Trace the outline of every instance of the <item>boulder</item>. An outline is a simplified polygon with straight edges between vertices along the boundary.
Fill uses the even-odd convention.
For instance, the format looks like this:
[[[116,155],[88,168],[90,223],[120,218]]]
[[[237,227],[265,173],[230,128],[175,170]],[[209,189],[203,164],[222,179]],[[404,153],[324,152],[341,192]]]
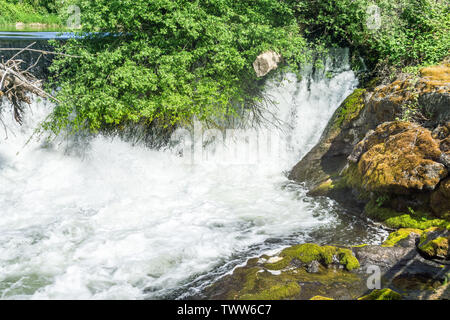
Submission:
[[[266,51],[258,56],[254,62],[253,61],[253,66],[256,73],[258,77],[262,77],[278,67],[278,64],[281,60],[281,55],[273,51]]]
[[[450,258],[450,250],[449,246],[450,238],[450,231],[445,229],[435,228],[430,228],[423,233],[420,239],[418,246],[419,251],[429,258],[449,260]]]
[[[403,76],[388,84],[376,85],[381,82],[376,78],[364,88],[356,89],[339,107],[329,122],[318,143],[290,172],[289,178],[298,182],[305,183],[307,187],[313,191],[311,195],[328,195],[334,197],[340,192],[333,189],[340,177],[340,173],[346,165],[348,157],[356,162],[365,150],[355,151],[355,146],[368,134],[383,122],[390,122],[402,117],[406,105],[418,105],[423,108],[422,113],[426,114],[426,118],[418,119],[422,127],[433,129],[440,125],[444,127],[450,116],[450,83],[449,79],[450,65],[445,63],[440,65],[422,69],[419,78]],[[450,137],[447,141],[440,141],[441,150],[440,157],[436,162],[443,164],[448,168],[450,161]],[[431,162],[431,167],[424,164],[424,169],[431,173],[441,171],[441,166]],[[426,183],[422,188],[426,189],[429,187]],[[436,142],[444,138],[435,138]],[[362,148],[361,144],[356,148]]]
[[[442,152],[440,148],[440,141],[433,139],[431,131],[413,123],[398,121],[384,123],[378,126],[375,131],[370,132],[361,142],[357,144],[349,157],[350,161],[356,163],[356,166],[344,173],[350,185],[368,192],[406,194],[412,191],[434,190],[440,181],[447,176],[448,172],[445,166],[441,161]]]
[[[441,182],[439,187],[436,191],[431,194],[430,201],[430,205],[432,209],[434,214],[438,217],[448,220],[450,220],[450,178],[447,178]]]

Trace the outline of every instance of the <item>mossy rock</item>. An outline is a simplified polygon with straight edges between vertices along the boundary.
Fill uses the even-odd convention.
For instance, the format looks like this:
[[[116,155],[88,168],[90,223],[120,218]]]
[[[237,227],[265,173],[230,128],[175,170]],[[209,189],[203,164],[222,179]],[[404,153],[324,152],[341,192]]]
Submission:
[[[430,200],[430,204],[433,211],[435,215],[439,217],[450,221],[450,177],[441,181],[439,188],[431,194]]]
[[[356,165],[344,172],[345,178],[350,186],[368,192],[382,193],[409,194],[414,191],[434,190],[440,181],[447,176],[448,172],[444,165],[438,161],[442,154],[439,145],[439,141],[433,139],[431,131],[418,125],[402,121],[393,121],[381,124],[376,129],[357,144],[349,158]]]
[[[327,180],[316,187],[309,192],[308,193],[309,196],[314,196],[312,197],[319,196],[324,196],[328,195],[330,191],[334,189],[335,187],[334,183],[332,179],[329,179]]]
[[[334,298],[342,296],[344,289],[344,296],[350,299],[355,299],[366,290],[365,280],[359,272],[348,272],[360,267],[359,263],[351,249],[329,246],[321,246],[316,244],[308,243],[285,248],[278,255],[270,256],[264,255],[258,258],[249,259],[245,266],[236,268],[233,273],[224,277],[206,289],[207,295],[215,299],[252,300],[275,300],[308,299],[313,296],[320,295],[328,295]],[[313,272],[308,268],[308,264],[320,262],[317,270]]]
[[[295,282],[290,282],[286,284],[276,284],[266,289],[256,293],[250,294],[243,294],[240,298],[240,300],[281,300],[288,299],[299,294],[301,289],[301,287]]]
[[[403,228],[391,233],[390,233],[387,239],[383,242],[382,246],[387,247],[392,247],[396,245],[401,241],[408,238],[412,233],[420,236],[423,232],[423,231],[419,229],[407,228]]]
[[[376,289],[374,290],[369,294],[358,299],[359,300],[400,300],[402,299],[402,295],[388,288],[384,288],[386,289]]]
[[[337,115],[334,120],[333,128],[341,128],[346,125],[352,122],[359,114],[364,107],[364,94],[366,93],[366,89],[357,88],[354,92],[347,97],[342,104]]]
[[[310,299],[311,300],[334,300],[334,299],[318,295],[315,296]]]
[[[448,230],[437,228],[430,228],[423,233],[420,239],[420,242],[418,246],[418,249],[427,256],[431,258],[446,259],[450,259],[450,251],[449,247],[450,237],[450,233]]]
[[[265,268],[272,270],[278,270],[283,269],[290,265],[293,260],[299,261],[303,264],[306,265],[314,261],[319,261],[322,265],[327,266],[331,264],[335,261],[337,261],[349,271],[359,268],[360,264],[350,249],[340,248],[329,246],[321,246],[311,243],[306,243],[287,248],[282,251],[279,256],[281,259],[272,263],[265,263]]]

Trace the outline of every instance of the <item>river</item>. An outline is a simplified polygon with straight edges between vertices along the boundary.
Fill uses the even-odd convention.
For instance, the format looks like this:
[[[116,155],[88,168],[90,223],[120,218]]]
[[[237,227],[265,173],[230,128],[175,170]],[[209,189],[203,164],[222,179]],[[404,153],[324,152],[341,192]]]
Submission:
[[[306,69],[300,82],[290,73],[267,84],[265,94],[278,103],[271,111],[280,125],[263,127],[258,131],[261,136],[270,137],[270,145],[282,147],[260,154],[260,148],[238,137],[245,132],[236,132],[237,139],[229,139],[221,146],[222,154],[200,161],[189,162],[179,154],[179,148],[153,149],[116,138],[102,136],[61,138],[49,142],[35,135],[29,140],[41,121],[51,112],[52,104],[36,99],[27,111],[22,127],[15,123],[9,112],[2,112],[7,132],[0,129],[0,299],[180,299],[200,295],[203,288],[253,256],[276,251],[290,244],[306,242],[353,244],[379,242],[384,235],[347,213],[329,198],[308,198],[305,188],[288,180],[285,173],[316,144],[328,121],[341,102],[357,87],[358,81],[348,62],[348,51],[344,50],[328,59],[325,70],[313,74]],[[237,147],[259,156],[251,162],[233,161]]]

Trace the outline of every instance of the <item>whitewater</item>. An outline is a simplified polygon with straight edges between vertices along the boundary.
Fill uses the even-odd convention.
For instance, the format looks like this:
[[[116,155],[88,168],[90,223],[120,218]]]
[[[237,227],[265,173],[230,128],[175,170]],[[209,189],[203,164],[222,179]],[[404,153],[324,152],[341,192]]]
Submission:
[[[353,228],[336,213],[336,204],[328,199],[314,200],[306,196],[306,189],[289,181],[285,175],[317,142],[327,123],[338,106],[357,87],[358,81],[348,62],[348,51],[328,59],[322,72],[305,71],[301,80],[289,73],[270,82],[265,91],[276,103],[272,110],[279,122],[278,126],[261,128],[260,132],[270,136],[272,145],[284,146],[249,163],[219,161],[224,155],[204,161],[187,162],[177,147],[155,150],[117,138],[102,136],[87,139],[79,138],[62,139],[50,142],[32,135],[39,124],[51,112],[52,106],[49,102],[35,100],[26,113],[23,126],[18,126],[5,111],[3,117],[8,133],[0,133],[0,299],[144,299],[183,298],[200,293],[205,286],[254,255],[277,250],[290,243],[299,243],[310,240],[321,241],[320,230],[324,236],[337,225],[344,225],[344,234]],[[251,153],[258,152],[244,139],[226,143],[237,144]],[[225,144],[223,152],[234,149]]]

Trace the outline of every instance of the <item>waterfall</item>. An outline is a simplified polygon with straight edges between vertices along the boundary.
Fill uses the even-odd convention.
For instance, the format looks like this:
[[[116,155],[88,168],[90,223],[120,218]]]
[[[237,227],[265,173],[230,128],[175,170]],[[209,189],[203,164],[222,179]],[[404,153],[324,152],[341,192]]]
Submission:
[[[259,129],[257,147],[249,146],[248,132],[240,131],[229,133],[218,158],[210,150],[219,148],[219,142],[210,144],[200,153],[209,155],[208,161],[187,161],[184,154],[182,158],[178,149],[154,150],[115,138],[98,136],[84,143],[82,139],[66,141],[62,139],[52,143],[34,138],[27,142],[37,126],[51,111],[51,105],[42,101],[34,101],[21,127],[14,123],[9,114],[3,113],[3,119],[8,129],[8,138],[0,132],[0,296],[4,299],[24,298],[105,299],[139,299],[181,296],[187,284],[218,269],[228,272],[232,266],[226,267],[230,260],[242,263],[248,255],[279,248],[283,244],[268,240],[290,238],[298,242],[305,240],[310,232],[324,226],[331,227],[338,219],[332,212],[330,199],[321,204],[306,198],[304,189],[289,182],[284,173],[314,146],[336,108],[357,85],[357,80],[348,63],[348,53],[344,50],[329,58],[321,72],[305,71],[301,80],[288,73],[267,84],[266,95],[276,102],[271,114],[278,125]],[[261,156],[248,163],[227,161],[241,149]],[[261,153],[261,147],[268,137],[277,151]],[[229,139],[233,134],[238,139]]]

